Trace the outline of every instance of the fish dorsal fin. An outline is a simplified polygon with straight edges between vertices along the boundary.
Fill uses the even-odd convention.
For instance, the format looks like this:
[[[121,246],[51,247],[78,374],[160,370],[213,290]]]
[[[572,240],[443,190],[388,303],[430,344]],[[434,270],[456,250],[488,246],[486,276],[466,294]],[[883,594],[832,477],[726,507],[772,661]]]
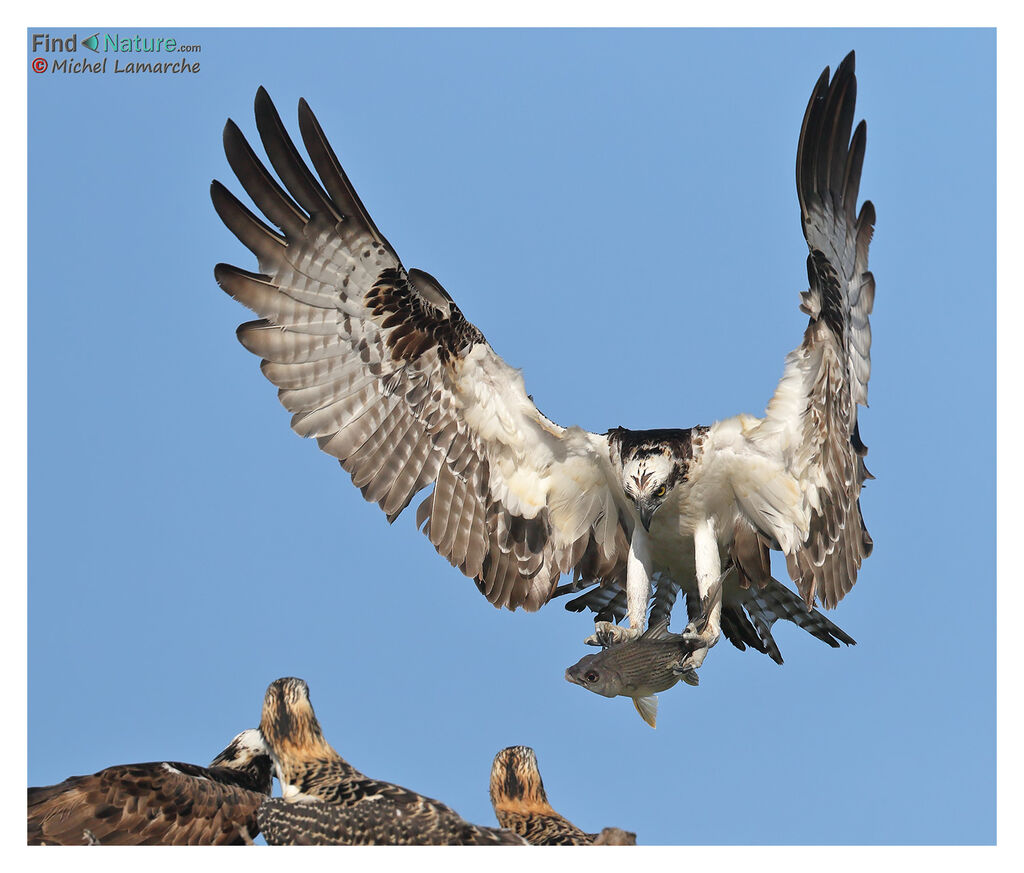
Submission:
[[[657,695],[642,697],[636,697],[632,698],[635,708],[645,722],[655,729],[658,705],[658,699]]]
[[[640,639],[653,640],[657,640],[669,636],[668,628],[670,621],[670,617],[666,616],[650,626],[647,629],[641,636]]]

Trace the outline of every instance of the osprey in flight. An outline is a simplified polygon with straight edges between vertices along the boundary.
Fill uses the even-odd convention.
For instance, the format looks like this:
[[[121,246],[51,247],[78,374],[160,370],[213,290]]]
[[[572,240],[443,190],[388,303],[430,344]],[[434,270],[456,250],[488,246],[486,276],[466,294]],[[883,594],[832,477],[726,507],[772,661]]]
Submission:
[[[795,174],[810,280],[799,307],[810,317],[802,342],[787,356],[782,378],[762,418],[744,413],[707,426],[638,431],[617,427],[601,435],[557,424],[540,412],[527,393],[521,373],[500,358],[436,279],[422,270],[405,268],[364,207],[305,100],[299,102],[299,130],[316,176],[298,153],[267,93],[261,87],[254,102],[257,127],[277,182],[231,120],[225,125],[224,144],[230,167],[269,225],[215,181],[211,196],[222,221],[258,258],[257,273],[220,263],[214,271],[220,287],[260,316],[237,329],[241,344],[262,359],[263,374],[276,385],[294,430],[340,461],[365,496],[393,519],[426,487],[432,486],[415,519],[441,555],[462,571],[496,607],[538,609],[556,595],[589,589],[568,608],[593,608],[599,619],[629,617],[630,630],[599,621],[602,638],[620,641],[643,632],[655,574],[666,576],[685,593],[690,623],[683,635],[692,647],[679,672],[695,670],[723,631],[734,644],[777,654],[770,628],[779,617],[793,621],[833,645],[854,642],[811,607],[817,602],[830,609],[850,590],[873,544],[861,517],[859,494],[867,473],[857,417],[857,405],[866,405],[874,280],[866,265],[875,215],[870,201],[856,209],[865,144],[864,121],[853,132],[856,84],[852,51],[830,81],[827,67],[813,89],[800,133]],[[781,550],[803,602],[770,576],[769,549]],[[701,621],[701,600],[716,590]],[[572,582],[559,587],[561,574],[572,574]]]

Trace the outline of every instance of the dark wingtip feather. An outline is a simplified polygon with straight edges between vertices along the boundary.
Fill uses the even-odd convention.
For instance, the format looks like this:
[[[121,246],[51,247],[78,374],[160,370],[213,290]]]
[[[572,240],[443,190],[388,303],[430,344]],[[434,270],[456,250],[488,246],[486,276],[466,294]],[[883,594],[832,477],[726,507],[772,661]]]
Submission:
[[[876,220],[876,215],[875,208],[871,200],[866,200],[862,205],[858,218],[858,225],[865,226],[874,227]]]
[[[236,122],[229,117],[225,123],[222,133],[222,139],[225,149],[228,149],[229,143],[233,142],[236,138],[244,138]]]
[[[821,125],[825,100],[828,88],[830,69],[827,65],[816,82],[806,108],[798,141],[796,168],[796,183],[802,214],[806,214],[805,192],[810,190],[813,176],[809,177],[813,172],[811,163],[806,160],[807,149],[805,144],[809,139],[814,140],[818,135],[818,129]]]
[[[862,119],[854,130],[852,140],[849,146],[845,174],[842,184],[843,198],[848,217],[852,219],[855,215],[856,203],[859,193],[860,182],[866,148],[866,121]]]
[[[342,215],[349,220],[360,222],[373,237],[389,251],[396,261],[400,260],[390,244],[376,226],[351,183],[315,114],[305,99],[300,97],[298,105],[298,116],[300,135],[315,169],[328,193]]]
[[[850,136],[855,111],[857,87],[855,72],[855,54],[852,50],[843,60],[830,80],[828,66],[824,70],[815,85],[807,105],[798,143],[796,169],[797,190],[803,223],[814,203],[829,194],[852,214],[858,189],[864,149],[865,129],[861,121],[851,143]]]
[[[229,275],[234,268],[231,265],[221,262],[214,265],[214,278],[220,288],[230,294],[224,283],[225,278]]]
[[[270,174],[253,150],[237,125],[229,119],[223,130],[223,145],[229,165],[242,186],[266,217],[288,235],[301,236],[307,217]]]
[[[258,86],[254,99],[254,107],[257,112],[261,106],[269,105],[273,110],[273,103],[266,88],[262,84]]]
[[[261,263],[276,258],[285,246],[285,241],[246,207],[221,183],[215,180],[211,185],[211,197],[215,210],[225,225],[247,248],[255,254]]]
[[[312,216],[321,214],[339,222],[342,218],[303,160],[287,131],[278,111],[266,91],[261,86],[254,100],[256,123],[264,148],[272,166],[288,191],[298,204]]]

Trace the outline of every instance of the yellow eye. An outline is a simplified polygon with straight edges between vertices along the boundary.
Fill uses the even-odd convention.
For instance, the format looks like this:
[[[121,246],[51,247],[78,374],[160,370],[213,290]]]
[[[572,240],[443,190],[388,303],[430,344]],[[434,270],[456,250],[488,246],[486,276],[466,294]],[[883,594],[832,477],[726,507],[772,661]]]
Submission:
[[[662,485],[655,492],[655,497],[660,498],[665,496],[666,492],[666,486]]]

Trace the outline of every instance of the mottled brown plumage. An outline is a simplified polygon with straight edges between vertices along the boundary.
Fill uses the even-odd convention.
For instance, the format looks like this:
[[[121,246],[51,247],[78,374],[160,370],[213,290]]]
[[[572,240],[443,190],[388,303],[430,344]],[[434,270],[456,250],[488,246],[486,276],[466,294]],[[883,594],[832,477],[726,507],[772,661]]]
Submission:
[[[468,823],[445,804],[390,783],[370,779],[350,765],[326,742],[309,700],[307,683],[297,678],[280,678],[270,685],[265,696],[260,728],[273,757],[284,798],[266,803],[260,817],[268,844],[352,845],[523,845],[523,839],[508,831]]]
[[[113,766],[91,775],[71,777],[58,785],[28,788],[28,845],[211,845],[250,844],[259,832],[255,816],[261,803],[270,792],[272,779],[271,761],[257,731],[251,730],[239,734],[213,761],[209,768],[177,762],[152,762]]]
[[[481,827],[459,820],[438,828],[436,819],[426,814],[422,806],[416,801],[406,805],[390,800],[361,802],[349,807],[317,800],[292,802],[279,798],[269,798],[261,806],[257,816],[260,828],[269,845],[522,845],[525,841],[510,831]]]
[[[550,806],[538,767],[534,750],[524,745],[504,748],[495,756],[490,777],[490,798],[500,825],[521,836],[532,845],[631,845],[636,843],[636,835],[617,828],[607,828],[600,834],[588,834],[567,820]]]

